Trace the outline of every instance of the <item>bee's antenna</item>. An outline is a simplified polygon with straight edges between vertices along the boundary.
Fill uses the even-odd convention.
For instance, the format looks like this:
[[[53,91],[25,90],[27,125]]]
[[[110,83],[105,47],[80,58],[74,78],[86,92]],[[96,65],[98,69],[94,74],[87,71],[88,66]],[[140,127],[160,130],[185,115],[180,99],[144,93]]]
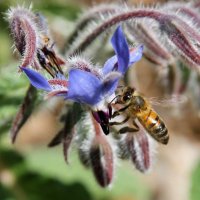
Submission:
[[[115,96],[115,98],[113,99],[112,100],[109,104],[110,105],[113,101],[121,96],[122,95],[119,95]]]

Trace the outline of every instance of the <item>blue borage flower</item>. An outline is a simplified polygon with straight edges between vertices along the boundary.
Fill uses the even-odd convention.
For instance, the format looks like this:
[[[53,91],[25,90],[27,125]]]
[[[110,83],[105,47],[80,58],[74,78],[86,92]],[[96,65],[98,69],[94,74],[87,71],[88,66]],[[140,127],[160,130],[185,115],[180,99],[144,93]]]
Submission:
[[[117,87],[119,79],[124,75],[127,70],[129,66],[141,59],[142,56],[143,46],[138,47],[129,49],[126,39],[124,35],[120,26],[119,26],[114,33],[111,39],[111,42],[114,49],[116,55],[108,59],[105,63],[103,68],[99,69],[86,67],[82,68],[72,67],[69,71],[68,80],[62,75],[58,73],[57,77],[49,81],[36,71],[26,68],[21,68],[25,73],[34,87],[44,90],[48,92],[50,96],[59,95],[63,95],[65,99],[68,99],[88,105],[94,108],[95,107],[114,93]],[[98,121],[98,115],[94,118]]]
[[[87,104],[91,106],[94,106],[98,104],[103,100],[104,100],[112,94],[113,94],[117,87],[120,77],[124,75],[127,70],[129,66],[141,59],[142,56],[143,46],[140,46],[136,48],[129,49],[126,39],[124,35],[120,26],[116,30],[112,37],[111,42],[116,54],[105,62],[104,67],[100,70],[80,69],[72,68],[69,72],[69,89],[67,98]]]
[[[72,68],[69,72],[69,85],[68,98],[90,105],[94,111],[92,113],[97,122],[101,125],[102,129],[105,134],[109,134],[109,120],[112,114],[111,108],[107,105],[106,107],[104,104],[108,104],[107,101],[114,93],[118,85],[119,78],[124,75],[128,68],[130,66],[142,58],[143,46],[138,47],[129,49],[126,39],[124,35],[120,26],[116,30],[112,37],[111,42],[114,49],[116,55],[115,55],[106,61],[103,68],[99,70],[92,69],[83,67],[84,68]]]

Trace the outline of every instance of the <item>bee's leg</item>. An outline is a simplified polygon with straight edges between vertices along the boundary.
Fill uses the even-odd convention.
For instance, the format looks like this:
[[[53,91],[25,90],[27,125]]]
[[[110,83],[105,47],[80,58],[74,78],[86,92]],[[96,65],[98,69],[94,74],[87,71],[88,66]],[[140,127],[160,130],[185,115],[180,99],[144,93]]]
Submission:
[[[120,113],[126,110],[130,105],[130,104],[118,110],[113,113],[112,118],[116,117],[116,116],[120,115]]]
[[[135,121],[134,119],[132,123],[133,123],[133,124],[138,130],[139,132],[139,127]]]
[[[136,123],[134,119],[133,122],[134,127],[129,127],[127,126],[120,129],[119,132],[121,134],[129,132],[135,132],[139,131],[139,127]]]
[[[127,126],[122,128],[119,130],[120,135],[121,134],[122,134],[130,132],[135,132],[139,131],[139,128],[135,127],[129,127]]]
[[[119,122],[110,122],[109,125],[111,126],[115,125],[119,125],[123,124],[128,121],[130,117],[128,115],[123,121]]]

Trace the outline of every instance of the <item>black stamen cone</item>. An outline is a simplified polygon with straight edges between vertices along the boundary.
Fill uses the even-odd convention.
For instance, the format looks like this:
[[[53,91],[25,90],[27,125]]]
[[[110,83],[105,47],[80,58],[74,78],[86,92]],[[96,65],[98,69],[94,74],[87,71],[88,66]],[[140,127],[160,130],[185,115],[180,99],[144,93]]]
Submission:
[[[104,124],[102,123],[100,124],[103,131],[105,135],[108,135],[109,133],[109,125],[108,124]]]

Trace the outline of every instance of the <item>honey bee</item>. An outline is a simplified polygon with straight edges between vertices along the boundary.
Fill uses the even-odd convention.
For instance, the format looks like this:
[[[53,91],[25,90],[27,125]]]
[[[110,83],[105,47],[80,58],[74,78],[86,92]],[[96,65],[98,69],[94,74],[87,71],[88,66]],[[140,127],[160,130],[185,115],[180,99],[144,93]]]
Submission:
[[[150,102],[136,91],[134,88],[128,87],[124,87],[122,94],[116,96],[113,100],[112,103],[115,99],[115,102],[111,104],[115,107],[118,103],[119,104],[123,105],[123,107],[119,109],[112,114],[111,118],[116,118],[114,117],[118,116],[123,113],[127,117],[121,122],[110,122],[109,124],[110,126],[115,125],[121,125],[131,119],[133,123],[131,127],[127,126],[124,127],[119,130],[119,133],[134,132],[135,132],[139,131],[139,127],[136,123],[136,118],[139,122],[150,135],[157,141],[163,144],[167,144],[169,139],[169,137],[168,130],[160,116],[157,114],[151,106]]]

